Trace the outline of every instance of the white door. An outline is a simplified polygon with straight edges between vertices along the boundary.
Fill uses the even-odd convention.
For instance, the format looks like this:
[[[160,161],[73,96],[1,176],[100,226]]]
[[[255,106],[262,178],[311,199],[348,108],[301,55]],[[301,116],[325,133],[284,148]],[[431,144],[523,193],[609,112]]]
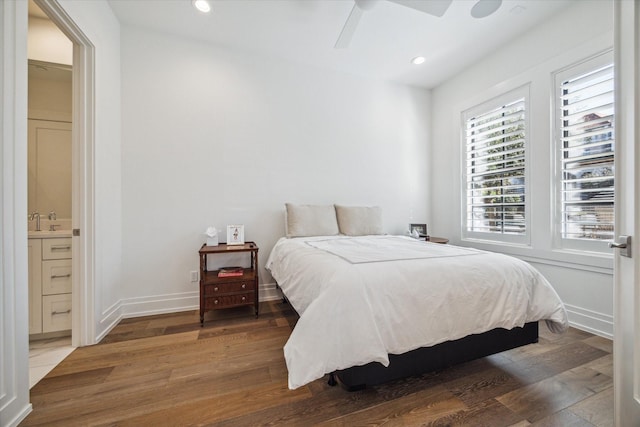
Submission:
[[[640,136],[640,110],[636,105],[640,100],[640,73],[638,66],[640,43],[634,23],[640,18],[640,5],[637,1],[623,0],[615,0],[616,60],[617,79],[616,104],[617,129],[616,145],[616,235],[631,235],[631,258],[623,257],[620,250],[616,250],[614,268],[614,388],[615,424],[620,427],[640,426],[640,287],[638,283],[640,279],[640,237],[637,227],[640,222],[640,208],[636,203],[636,195],[640,188],[640,150],[636,149],[636,142]]]

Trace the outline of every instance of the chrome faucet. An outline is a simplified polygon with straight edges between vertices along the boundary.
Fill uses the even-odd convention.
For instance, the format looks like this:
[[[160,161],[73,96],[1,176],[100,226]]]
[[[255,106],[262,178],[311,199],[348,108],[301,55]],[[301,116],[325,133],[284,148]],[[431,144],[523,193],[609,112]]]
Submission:
[[[39,212],[37,211],[35,211],[30,214],[29,220],[33,220],[36,219],[36,231],[41,231],[41,227],[40,222],[41,216]]]

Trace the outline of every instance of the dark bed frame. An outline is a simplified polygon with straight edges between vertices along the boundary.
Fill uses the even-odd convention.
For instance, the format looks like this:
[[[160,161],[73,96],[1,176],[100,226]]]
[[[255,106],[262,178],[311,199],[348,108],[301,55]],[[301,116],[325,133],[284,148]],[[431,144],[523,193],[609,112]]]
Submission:
[[[348,391],[353,391],[399,379],[423,374],[444,369],[459,364],[533,343],[537,343],[539,334],[538,321],[526,323],[523,327],[516,327],[510,330],[498,328],[479,334],[473,334],[454,341],[448,341],[429,347],[423,347],[399,355],[389,354],[389,366],[387,367],[377,362],[372,362],[365,365],[355,366],[329,374],[328,384],[333,387],[339,383]],[[290,304],[288,300],[282,291],[282,303]],[[281,289],[276,282],[276,289]]]
[[[385,367],[376,361],[362,366],[356,366],[331,373],[328,384],[333,386],[337,384],[336,380],[349,391],[360,390],[368,386],[376,385],[410,376],[414,376],[443,369],[458,364],[529,344],[538,342],[538,322],[530,322],[521,327],[517,327],[510,330],[497,328],[484,333],[471,335],[457,340],[444,342],[431,347],[424,347],[399,355],[389,354],[389,366]]]

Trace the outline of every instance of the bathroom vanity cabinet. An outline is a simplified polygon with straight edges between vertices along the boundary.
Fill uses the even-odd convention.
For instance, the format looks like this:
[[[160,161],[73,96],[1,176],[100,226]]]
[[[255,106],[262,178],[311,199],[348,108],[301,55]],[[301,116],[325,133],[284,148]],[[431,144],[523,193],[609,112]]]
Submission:
[[[29,334],[41,334],[69,330],[71,329],[71,309],[72,301],[71,297],[72,283],[71,237],[58,237],[54,238],[29,238],[28,248],[29,252]]]

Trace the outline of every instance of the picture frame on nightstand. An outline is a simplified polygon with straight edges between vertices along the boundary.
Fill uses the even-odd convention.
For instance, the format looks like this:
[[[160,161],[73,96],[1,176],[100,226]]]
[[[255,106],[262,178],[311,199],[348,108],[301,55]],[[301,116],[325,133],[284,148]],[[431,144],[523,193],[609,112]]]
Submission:
[[[427,237],[427,225],[425,224],[421,224],[411,223],[409,226],[409,231],[413,236],[414,230],[417,231],[420,237]]]
[[[227,240],[226,245],[244,245],[245,241],[244,240],[244,225],[227,225]]]

